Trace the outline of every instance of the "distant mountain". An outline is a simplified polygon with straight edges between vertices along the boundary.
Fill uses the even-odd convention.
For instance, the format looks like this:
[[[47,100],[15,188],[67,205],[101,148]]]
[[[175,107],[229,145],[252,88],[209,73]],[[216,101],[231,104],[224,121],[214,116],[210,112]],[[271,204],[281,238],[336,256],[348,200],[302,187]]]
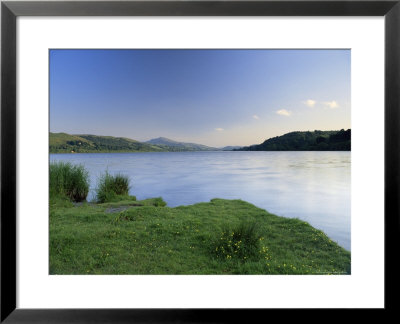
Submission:
[[[227,146],[220,148],[220,150],[225,151],[229,151],[236,150],[242,148],[242,146]]]
[[[244,147],[235,150],[246,151],[351,151],[351,129],[345,130],[343,129],[339,131],[321,131],[317,130],[312,132],[311,131],[305,132],[291,132],[283,135],[268,139],[261,144]]]
[[[178,142],[162,137],[145,142],[140,142],[132,139],[121,137],[106,136],[90,135],[86,134],[72,135],[65,133],[54,133],[50,132],[49,137],[49,149],[50,153],[73,153],[118,152],[163,152],[167,151],[171,152],[180,151],[203,151],[218,150],[218,149],[199,144]]]
[[[103,152],[144,152],[163,151],[163,148],[140,142],[127,138],[107,136],[87,135],[72,135],[64,133],[50,133],[49,140],[49,149],[50,153],[80,153]]]
[[[155,138],[145,142],[146,143],[164,147],[168,147],[168,150],[177,151],[211,151],[219,150],[219,149],[200,144],[192,143],[180,142],[176,141],[163,137],[158,137],[160,138]]]

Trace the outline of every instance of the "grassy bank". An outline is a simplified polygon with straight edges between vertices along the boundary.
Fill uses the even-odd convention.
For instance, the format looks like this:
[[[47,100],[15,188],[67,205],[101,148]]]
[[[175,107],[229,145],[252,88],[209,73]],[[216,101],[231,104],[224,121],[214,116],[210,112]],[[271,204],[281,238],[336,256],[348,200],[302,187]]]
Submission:
[[[333,242],[323,233],[303,221],[275,216],[244,201],[215,199],[210,202],[172,208],[166,207],[161,198],[138,201],[133,197],[120,197],[113,202],[105,203],[86,203],[74,204],[63,198],[52,199],[50,203],[50,274],[344,274],[350,272],[350,253]]]

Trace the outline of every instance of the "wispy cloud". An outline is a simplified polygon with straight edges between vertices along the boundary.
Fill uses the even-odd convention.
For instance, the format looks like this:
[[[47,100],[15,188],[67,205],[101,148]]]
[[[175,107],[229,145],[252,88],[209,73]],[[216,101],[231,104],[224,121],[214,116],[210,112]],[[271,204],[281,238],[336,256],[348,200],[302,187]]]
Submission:
[[[252,117],[257,120],[258,120],[261,118],[257,115],[253,115]]]
[[[225,129],[222,128],[215,128],[216,131],[221,132]]]
[[[316,105],[316,101],[311,99],[307,99],[309,100],[303,101],[303,102],[305,105],[312,108],[313,107]]]
[[[339,107],[338,103],[335,101],[331,101],[329,102],[324,102],[323,104],[328,107],[332,109],[337,108]]]
[[[284,116],[288,116],[287,117],[291,115],[291,112],[290,112],[285,109],[281,109],[277,111],[276,110],[276,114]]]
[[[332,109],[340,107],[339,106],[339,105],[336,101],[332,100],[334,101],[320,102],[318,102],[319,105],[324,105],[324,106]],[[311,108],[315,107],[317,104],[317,101],[315,100],[309,99],[305,101],[302,103]]]

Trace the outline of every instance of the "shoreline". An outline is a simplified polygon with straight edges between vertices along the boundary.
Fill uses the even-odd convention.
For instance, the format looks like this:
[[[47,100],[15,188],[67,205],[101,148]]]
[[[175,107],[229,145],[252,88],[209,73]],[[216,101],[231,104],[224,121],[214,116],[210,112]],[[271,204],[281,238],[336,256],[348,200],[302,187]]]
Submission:
[[[282,150],[254,151],[248,151],[230,150],[232,151],[226,150],[211,150],[209,151],[203,150],[199,151],[116,151],[94,152],[49,152],[49,156],[51,154],[68,154],[72,155],[77,154],[95,154],[100,153],[98,154],[105,153],[109,154],[116,153],[191,153],[200,152],[204,153],[217,152],[351,152],[351,150]]]

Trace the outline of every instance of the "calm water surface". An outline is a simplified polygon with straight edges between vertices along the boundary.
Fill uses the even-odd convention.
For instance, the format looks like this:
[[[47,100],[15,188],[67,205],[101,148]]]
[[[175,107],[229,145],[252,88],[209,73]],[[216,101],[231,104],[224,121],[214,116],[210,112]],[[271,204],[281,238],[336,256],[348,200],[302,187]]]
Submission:
[[[208,201],[213,198],[240,199],[247,201],[274,214],[287,217],[297,217],[324,231],[331,238],[349,251],[351,246],[350,225],[350,201],[350,186],[351,156],[350,152],[161,152],[149,153],[109,153],[75,154],[50,154],[50,161],[61,160],[84,165],[90,174],[91,190],[88,199],[92,199],[99,175],[107,169],[111,173],[119,172],[129,176],[132,183],[131,194],[141,199],[161,196],[170,207]]]

